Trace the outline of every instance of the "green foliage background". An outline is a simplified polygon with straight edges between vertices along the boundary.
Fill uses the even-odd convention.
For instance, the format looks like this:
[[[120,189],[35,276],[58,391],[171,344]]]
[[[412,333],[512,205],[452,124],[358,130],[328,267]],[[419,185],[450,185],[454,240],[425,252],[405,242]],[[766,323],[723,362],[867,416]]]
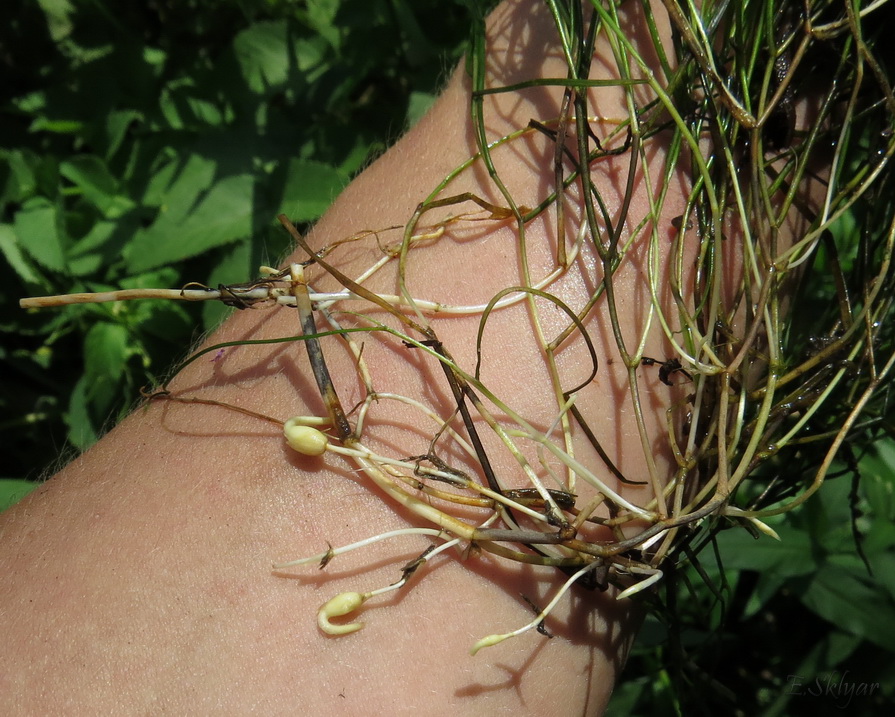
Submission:
[[[279,0],[168,1],[132,3],[10,0],[0,8],[2,95],[0,102],[0,284],[0,320],[3,332],[0,408],[5,477],[38,479],[67,445],[83,451],[134,402],[140,389],[187,351],[201,330],[212,329],[227,309],[148,302],[23,312],[16,305],[21,296],[142,287],[178,287],[191,280],[210,284],[241,282],[255,276],[260,263],[275,263],[287,247],[285,233],[274,223],[278,212],[305,224],[318,218],[349,179],[425,112],[444,76],[460,56],[470,22],[461,4],[434,0],[316,0],[293,3]]]
[[[460,57],[471,14],[463,0],[162,0],[123,4],[104,0],[7,0],[0,8],[0,277],[0,412],[4,465],[0,481],[0,507],[24,494],[65,453],[86,448],[138,398],[140,386],[151,383],[222,317],[222,308],[143,302],[24,312],[16,304],[21,296],[142,287],[176,287],[193,280],[211,285],[243,281],[287,250],[286,239],[273,220],[280,211],[305,224],[317,219],[345,184],[426,110],[444,76]],[[720,534],[718,551],[704,550],[697,565],[680,565],[650,616],[611,706],[610,715],[731,714],[753,715],[842,714],[842,699],[789,694],[790,674],[822,682],[881,683],[873,698],[853,698],[848,714],[881,714],[895,699],[895,443],[889,441],[859,457],[860,488],[855,493],[849,466],[803,509],[772,523],[783,541],[755,540],[741,531]],[[874,572],[871,576],[857,553],[851,524],[855,505],[863,547]]]

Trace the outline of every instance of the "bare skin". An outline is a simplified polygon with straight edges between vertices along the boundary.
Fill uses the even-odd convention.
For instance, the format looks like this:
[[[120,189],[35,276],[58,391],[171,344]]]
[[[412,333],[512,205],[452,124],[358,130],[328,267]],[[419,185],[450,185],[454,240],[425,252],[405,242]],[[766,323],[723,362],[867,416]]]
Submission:
[[[388,585],[429,542],[413,536],[340,559],[322,572],[306,567],[293,580],[271,573],[271,562],[307,555],[396,528],[420,524],[337,458],[305,459],[288,452],[276,425],[209,405],[154,402],[128,418],[82,457],[0,519],[0,609],[5,627],[0,711],[9,714],[243,712],[329,714],[600,714],[623,663],[636,623],[627,601],[615,602],[613,592],[573,591],[548,620],[553,640],[531,633],[470,658],[468,649],[482,636],[515,628],[532,618],[522,595],[543,604],[563,580],[555,570],[524,566],[484,555],[442,554],[414,578],[414,587],[364,607],[361,632],[337,639],[320,633],[313,618],[318,606],[337,592]],[[476,151],[467,108],[469,83],[461,69],[423,122],[349,186],[309,239],[318,248],[363,229],[405,224],[425,192]],[[299,344],[229,350],[220,361],[199,360],[171,384],[177,393],[233,404],[279,418],[324,412]],[[433,245],[409,270],[409,283],[428,299],[457,303],[485,301],[500,287],[519,283],[519,259],[511,223],[490,224],[473,251],[458,238]],[[531,332],[522,306],[497,314],[488,328],[486,381],[542,426],[552,420],[549,383],[536,343],[517,338]],[[545,14],[528,1],[506,4],[489,20],[492,60],[489,85],[565,74]],[[625,402],[626,367],[606,364],[579,404],[628,475],[644,478],[651,470]],[[364,347],[376,387],[412,395],[441,394],[442,408],[451,402],[436,367],[409,360],[399,342],[370,337]],[[534,136],[497,155],[501,174],[520,203],[535,202],[552,180],[553,144],[543,136]],[[561,89],[545,88],[486,100],[489,139],[559,113]],[[295,335],[295,311],[238,311],[213,341]],[[335,342],[323,346],[346,407],[362,398],[347,350]],[[469,366],[478,319],[460,318],[435,323],[440,338]],[[632,337],[637,335],[648,300],[634,262],[619,278],[620,302],[629,307]],[[384,443],[420,439],[411,414],[397,409],[375,417],[376,437]],[[553,215],[528,227],[534,276],[549,266]],[[648,433],[664,435],[665,408],[681,394],[658,385],[645,416]],[[501,200],[480,166],[459,178],[450,193],[469,191],[500,204]],[[341,270],[354,276],[378,255],[368,242],[339,257]],[[563,295],[575,303],[595,258],[584,256],[565,282]],[[623,117],[626,111],[617,88],[593,94],[604,117]],[[618,196],[625,157],[601,173],[604,194]],[[601,360],[611,355],[612,336],[596,322],[593,328]],[[667,477],[673,459],[660,449],[653,457],[655,474]],[[684,181],[665,202],[670,218],[681,211]],[[665,356],[660,331],[650,333],[645,354]],[[559,360],[572,373],[581,361],[579,345]],[[633,214],[644,215],[647,187],[635,192]],[[335,288],[334,281],[311,269],[315,288]],[[371,283],[378,290],[394,290],[394,274]],[[446,281],[445,266],[462,267],[461,278]],[[502,456],[496,468],[511,476],[514,463]],[[600,465],[581,443],[581,460]],[[658,177],[664,159],[658,145],[654,161]],[[519,384],[538,386],[519,395]]]

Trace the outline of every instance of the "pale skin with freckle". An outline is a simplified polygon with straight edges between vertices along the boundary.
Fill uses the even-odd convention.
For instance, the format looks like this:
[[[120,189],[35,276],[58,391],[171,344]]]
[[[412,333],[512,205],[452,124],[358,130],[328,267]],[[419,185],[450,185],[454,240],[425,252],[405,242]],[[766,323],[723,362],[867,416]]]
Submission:
[[[526,623],[532,616],[520,593],[546,603],[566,578],[555,571],[447,551],[431,561],[408,589],[363,606],[364,630],[339,621],[367,600],[357,587],[386,585],[429,544],[424,538],[402,538],[407,544],[373,545],[322,573],[307,571],[292,581],[270,573],[270,562],[417,523],[329,454],[325,427],[307,419],[322,414],[301,350],[288,345],[246,347],[217,362],[196,362],[174,381],[172,389],[288,419],[285,436],[304,458],[284,450],[282,433],[249,417],[206,405],[153,404],[135,414],[22,504],[0,517],[0,608],[7,618],[0,686],[0,712],[11,714],[184,712],[347,714],[601,714],[637,624],[628,603],[615,601],[613,593],[574,592],[550,612],[551,641],[531,633],[469,657],[476,640]],[[313,246],[323,246],[364,228],[403,225],[420,201],[420,188],[433,187],[475,151],[468,111],[468,80],[460,70],[426,119],[348,188],[310,237]],[[553,43],[550,19],[536,2],[505,3],[489,21],[492,83],[565,75],[560,57],[542,51]],[[474,271],[498,266],[504,286],[517,283],[510,227],[489,228],[483,251],[455,283],[445,281],[445,265],[456,264],[449,244],[437,244],[428,262],[414,265],[409,280],[415,287],[439,287],[439,299],[464,304],[477,283]],[[625,474],[642,475],[648,470],[631,418],[616,407],[625,367],[607,365],[578,401],[613,444]],[[489,326],[487,380],[501,392],[519,394],[515,364],[493,347],[513,345],[515,362],[538,366],[536,346],[513,342],[526,315],[507,310]],[[496,138],[558,111],[561,89],[540,88],[517,98],[487,97],[488,132]],[[551,144],[542,136],[500,156],[501,175],[521,198],[535,197],[552,177]],[[410,363],[393,360],[395,348],[370,340],[364,349],[379,385],[399,384],[408,395],[425,393],[434,379]],[[214,339],[218,341],[294,335],[295,312],[239,312]],[[459,354],[470,353],[478,322],[458,319],[438,325],[439,336]],[[647,298],[634,270],[618,276],[618,300],[636,317]],[[530,225],[533,267],[551,258],[548,220]],[[623,116],[626,107],[616,87],[592,91],[605,116]],[[670,392],[663,391],[646,417],[648,431],[663,436]],[[496,199],[483,171],[462,176],[456,190]],[[352,356],[334,349],[327,357],[332,373],[352,386]],[[369,264],[376,251],[359,250],[339,267],[353,276]],[[313,617],[324,603],[323,615],[353,635],[325,636]],[[376,427],[383,441],[403,435],[399,417]],[[665,200],[670,216],[681,213],[685,180]],[[524,408],[536,416],[545,396],[536,390],[519,398]],[[665,356],[659,330],[649,336],[647,355]],[[673,457],[660,451],[651,469],[666,475]],[[562,289],[571,299],[586,291],[570,277]],[[631,18],[634,43],[649,41]],[[323,289],[334,284],[320,273],[313,278]],[[612,337],[595,337],[603,354]],[[635,500],[640,489],[624,487],[625,495]],[[635,193],[633,205],[646,206],[646,198]],[[659,145],[653,159],[660,168],[663,156]],[[606,196],[616,190],[607,177]],[[497,465],[509,474],[512,462]]]

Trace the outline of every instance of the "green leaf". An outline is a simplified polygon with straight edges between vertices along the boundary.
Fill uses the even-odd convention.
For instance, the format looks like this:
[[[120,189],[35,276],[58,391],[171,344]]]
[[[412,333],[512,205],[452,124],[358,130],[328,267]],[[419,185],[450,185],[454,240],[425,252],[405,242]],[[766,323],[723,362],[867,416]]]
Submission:
[[[320,36],[326,39],[329,44],[335,49],[339,49],[341,42],[339,29],[333,23],[342,0],[307,0],[307,16],[309,23]]]
[[[155,288],[173,288],[178,279],[179,273],[176,268],[166,267],[160,267],[147,272],[124,278],[120,282],[120,287],[124,289]],[[138,307],[143,302],[138,302]]]
[[[717,536],[718,548],[722,556],[725,569],[742,570],[773,571],[776,575],[790,577],[808,574],[816,568],[816,562],[812,556],[811,541],[807,534],[784,523],[776,523],[772,526],[780,537],[779,541],[762,534],[757,540],[743,529],[733,529],[724,531]]]
[[[46,20],[50,35],[54,42],[58,42],[64,39],[70,35],[74,26],[72,18],[75,9],[69,0],[38,0],[39,5],[45,14]]]
[[[212,248],[225,245],[250,236],[252,232],[252,220],[254,179],[249,173],[223,178],[214,184],[199,200],[194,209],[184,216],[178,210],[182,207],[175,207],[170,211],[162,211],[156,220],[148,229],[138,232],[126,250],[125,255],[131,273],[137,273],[158,267],[171,264],[202,253]]]
[[[18,502],[39,485],[37,482],[11,479],[0,479],[0,513]]]
[[[176,82],[164,88],[159,99],[159,103],[163,116],[173,130],[194,129],[204,129],[208,127],[220,127],[229,119],[226,107],[216,100],[202,96],[203,90],[194,86],[191,82]]]
[[[252,247],[250,242],[245,241],[228,248],[221,260],[209,275],[208,280],[209,285],[230,284],[243,282],[257,271],[257,267],[251,268]],[[226,317],[234,311],[222,303],[216,302],[205,302],[202,308],[203,324],[206,330],[212,330]]]
[[[207,190],[214,181],[217,164],[214,160],[196,153],[191,153],[164,161],[155,169],[142,197],[142,203],[148,206],[157,206],[173,218],[182,219],[187,215],[203,192]]]
[[[107,143],[106,156],[107,159],[113,156],[123,144],[128,130],[132,123],[143,119],[143,115],[135,110],[120,110],[118,111],[111,111],[106,118],[106,139]]]
[[[69,271],[73,276],[84,277],[96,274],[106,267],[120,258],[120,251],[129,235],[134,229],[135,221],[118,220],[120,221],[98,221],[85,236],[75,241],[67,253],[66,258]]]
[[[128,198],[119,194],[118,182],[111,174],[103,160],[93,155],[77,155],[61,163],[59,168],[60,174],[70,180],[83,194],[85,198],[107,218],[112,219],[119,217],[134,207],[134,202]]]
[[[233,44],[234,53],[247,86],[256,94],[267,95],[286,84],[289,73],[289,47],[287,26],[284,20],[274,22],[258,22],[237,35]]]
[[[162,340],[178,350],[176,357],[180,359],[195,337],[196,319],[180,302],[148,301],[136,303],[131,313],[145,347],[147,340]],[[142,350],[139,354],[146,365],[147,355]],[[163,370],[167,369],[168,365],[164,364],[156,368]],[[145,377],[138,377],[145,384]]]
[[[604,713],[604,717],[630,717],[635,714],[640,714],[635,711],[644,693],[648,695],[652,686],[650,676],[638,676],[627,679],[616,687],[612,693],[611,699]]]
[[[61,234],[57,218],[57,207],[45,198],[36,197],[28,202],[15,216],[14,226],[19,245],[24,251],[40,264],[51,271],[62,272],[66,271],[65,256],[66,242]]]
[[[128,353],[128,330],[122,325],[103,321],[93,325],[85,337],[84,351],[85,369],[84,376],[85,382],[85,399],[97,409],[92,414],[104,420],[119,393],[119,385],[124,374]]]
[[[394,0],[392,4],[401,32],[406,49],[405,50],[408,60],[412,66],[418,66],[430,59],[434,52],[431,43],[421,29],[413,11],[413,4],[404,0]]]
[[[877,521],[895,521],[895,469],[895,441],[889,440],[879,442],[871,453],[861,461],[860,468],[862,479],[861,488]]]
[[[8,263],[25,284],[40,285],[44,284],[40,277],[23,254],[16,240],[16,235],[12,226],[8,224],[0,224],[0,250]]]
[[[15,97],[12,101],[13,106],[22,113],[27,115],[38,114],[46,110],[48,99],[46,91],[34,91]]]
[[[38,191],[37,172],[38,158],[29,150],[14,150],[2,153],[3,158],[6,162],[9,169],[6,186],[4,190],[4,199],[21,203],[34,195]]]
[[[41,117],[35,120],[29,128],[29,132],[46,132],[65,135],[81,133],[85,128],[85,123],[78,120],[57,120]]]
[[[434,103],[437,97],[435,94],[423,92],[412,92],[410,96],[407,111],[406,128],[409,129],[416,125],[421,118],[425,115]]]
[[[323,163],[306,160],[292,159],[287,168],[287,175],[280,212],[287,214],[292,220],[298,222],[315,220],[326,211],[348,181],[348,177],[338,170]]]
[[[315,37],[309,38],[299,38],[295,43],[295,48],[294,52],[298,70],[302,73],[306,80],[310,82],[314,81],[320,76],[320,70],[312,74],[307,74],[320,66],[326,56],[328,48],[327,44],[319,37]]]
[[[87,376],[82,376],[75,385],[69,400],[69,408],[66,414],[65,419],[68,429],[68,441],[78,449],[83,451],[96,442],[98,436],[93,424],[88,406],[87,391]]]
[[[886,589],[891,600],[895,601],[895,553],[890,551],[885,553],[880,553],[870,556],[870,563],[877,581],[882,587]]]
[[[863,566],[857,561],[857,565],[829,564],[818,571],[811,579],[801,597],[802,602],[815,613],[844,631],[861,637],[890,651],[895,651],[895,603],[885,590],[868,581]]]

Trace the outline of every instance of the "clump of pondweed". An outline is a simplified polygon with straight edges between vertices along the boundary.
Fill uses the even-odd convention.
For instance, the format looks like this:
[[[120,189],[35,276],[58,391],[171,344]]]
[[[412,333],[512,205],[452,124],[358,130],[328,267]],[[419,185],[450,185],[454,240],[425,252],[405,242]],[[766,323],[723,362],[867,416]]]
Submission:
[[[664,42],[658,8],[649,3],[548,3],[568,77],[547,82],[565,88],[558,117],[539,117],[503,138],[487,137],[486,97],[540,87],[544,79],[486,88],[484,25],[475,27],[469,64],[473,82],[472,111],[480,150],[426,197],[404,227],[360,234],[315,252],[283,217],[308,260],[342,285],[339,291],[315,292],[299,263],[243,285],[171,291],[170,298],[217,299],[240,307],[265,302],[298,306],[303,340],[329,416],[292,418],[284,425],[289,444],[305,454],[340,454],[430,526],[402,531],[435,536],[439,545],[405,568],[401,581],[378,591],[340,594],[320,609],[320,628],[335,633],[352,632],[359,624],[333,625],[328,618],[353,612],[370,597],[398,587],[435,552],[470,542],[501,557],[564,570],[570,577],[534,621],[517,631],[483,638],[474,651],[536,626],[573,583],[618,584],[626,598],[659,581],[668,562],[695,555],[718,529],[737,525],[774,534],[761,518],[794,509],[821,486],[840,448],[885,428],[885,389],[895,356],[891,332],[893,214],[891,170],[895,103],[886,68],[874,53],[881,1],[863,9],[832,3],[707,2],[698,10],[665,0],[672,38]],[[513,227],[520,267],[516,280],[463,307],[428,296],[408,278],[430,249],[450,237],[463,237],[467,253],[483,220]],[[492,316],[511,307],[526,309],[555,404],[547,419],[527,415],[489,388],[485,336]],[[359,336],[376,333],[437,366],[453,403],[447,407],[372,384]],[[622,457],[611,455],[581,398],[605,365],[625,380],[624,401],[644,450],[644,475],[625,475]],[[553,144],[553,183],[536,202],[518,200],[501,176],[498,154],[535,135]],[[422,449],[409,445],[400,456],[378,444],[368,415],[386,403],[408,407],[432,424]],[[349,411],[342,406],[321,345],[335,335],[352,350],[366,398]],[[473,361],[439,339],[438,322],[450,315],[480,317]],[[353,279],[338,270],[338,252],[361,241],[381,248],[377,263]],[[528,266],[530,227],[549,221],[553,226],[552,266]],[[483,165],[494,185],[492,198],[451,192],[452,181]],[[607,119],[589,104],[588,89],[616,87],[628,116]],[[637,313],[621,303],[621,280],[638,269],[645,306]],[[666,383],[669,390],[660,402],[669,430],[658,443],[648,394]],[[588,370],[567,380],[560,357],[568,345],[580,348]],[[494,466],[497,452],[507,452],[527,484],[511,486]],[[589,79],[594,46],[600,47],[611,79]],[[368,287],[391,268],[399,286],[391,295]],[[362,542],[276,567],[327,561]],[[631,40],[630,6],[653,43]],[[668,188],[684,174],[686,203],[676,208]],[[570,278],[585,284],[587,296],[570,299],[565,288]],[[579,460],[575,440],[586,444],[602,465]],[[552,336],[543,319],[548,308],[565,322]],[[138,291],[109,293],[108,300],[163,294]],[[596,316],[609,328],[600,341],[591,337]],[[607,183],[605,166],[623,177]],[[652,161],[658,147],[664,159],[659,167]]]

